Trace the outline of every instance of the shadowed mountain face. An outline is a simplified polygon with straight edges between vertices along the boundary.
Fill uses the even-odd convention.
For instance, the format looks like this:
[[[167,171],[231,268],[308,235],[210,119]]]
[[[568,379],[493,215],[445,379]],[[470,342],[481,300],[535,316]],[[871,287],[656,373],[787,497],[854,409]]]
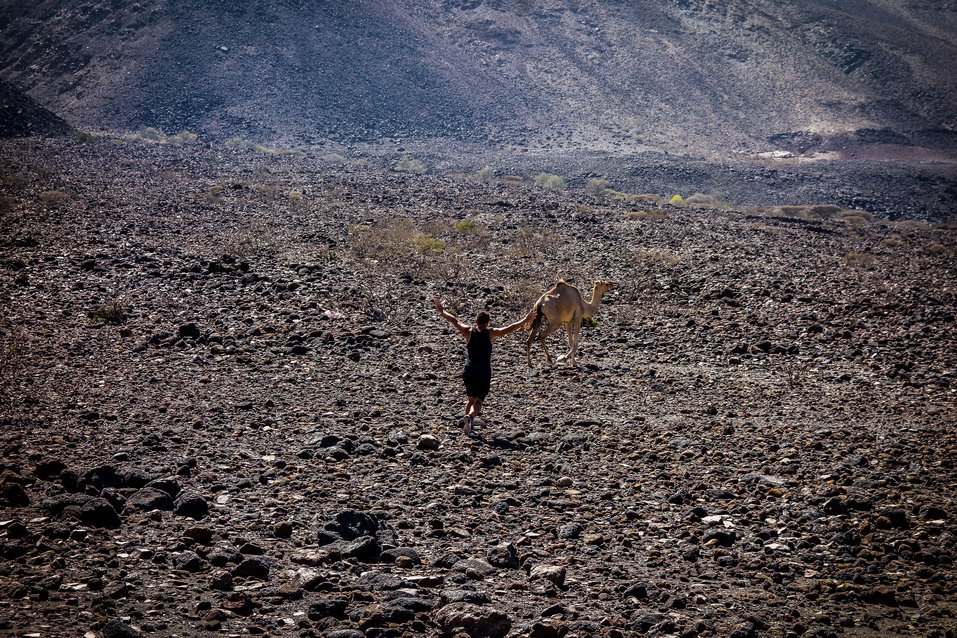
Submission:
[[[159,0],[139,3],[42,0],[29,7],[7,2],[0,10],[0,77],[19,82],[40,102],[81,126],[128,129],[148,124],[172,132],[185,128],[218,138],[239,134],[260,140],[309,145],[327,138],[344,141],[440,138],[555,149],[571,148],[623,152],[652,148],[710,154],[749,153],[780,149],[802,152],[832,150],[850,146],[953,148],[957,145],[952,127],[957,117],[957,77],[948,70],[957,55],[957,8],[943,0],[904,4],[890,0],[806,1],[786,4],[757,0],[662,0],[651,2],[426,0],[225,2]]]
[[[69,134],[72,130],[69,124],[53,113],[42,107],[12,84],[0,79],[0,138],[36,136],[55,136]]]

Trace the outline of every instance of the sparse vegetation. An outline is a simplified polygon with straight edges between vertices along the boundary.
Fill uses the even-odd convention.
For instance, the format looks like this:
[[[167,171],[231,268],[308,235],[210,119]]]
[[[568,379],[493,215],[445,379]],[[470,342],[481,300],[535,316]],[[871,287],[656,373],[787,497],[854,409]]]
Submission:
[[[608,196],[610,190],[607,186],[607,180],[603,178],[593,178],[588,180],[585,187],[585,192],[590,195],[597,197],[604,197]]]
[[[565,190],[567,187],[565,180],[561,177],[557,175],[542,172],[535,176],[534,180],[534,184],[539,187],[557,190]]]
[[[120,324],[125,323],[128,319],[128,312],[121,302],[114,300],[101,304],[89,312],[89,318],[95,322],[114,324]]]
[[[234,136],[229,138],[224,143],[225,147],[236,150],[253,151],[268,154],[278,155],[299,156],[305,156],[304,152],[294,149],[277,149],[258,144],[251,141],[240,136]]]
[[[627,196],[627,200],[630,202],[648,204],[656,204],[662,202],[663,198],[657,194],[633,194]]]
[[[16,205],[16,198],[10,195],[4,195],[0,197],[0,214],[8,213],[13,211]]]
[[[54,190],[48,190],[40,193],[39,197],[42,202],[50,206],[55,206],[62,205],[70,199],[70,195],[64,191]]]
[[[168,138],[168,141],[179,144],[184,144],[196,142],[198,139],[198,135],[187,130],[184,130],[179,133],[175,135]]]
[[[491,166],[486,166],[474,173],[474,178],[478,181],[487,183],[494,181],[495,177],[495,171]]]
[[[425,165],[421,161],[411,158],[407,155],[403,155],[398,162],[394,165],[393,170],[399,172],[410,172],[416,174],[424,174],[427,170]]]
[[[853,268],[866,269],[872,269],[876,260],[873,254],[852,252],[845,255],[845,261],[847,265]]]
[[[586,317],[588,316],[582,318],[581,324],[582,328],[589,329],[594,329],[599,327],[599,321],[594,317]]]
[[[223,201],[222,195],[225,187],[221,185],[213,185],[207,189],[207,191],[201,194],[200,199],[206,203],[213,205],[222,203]]]
[[[501,178],[502,182],[515,185],[524,183],[524,177],[517,175],[506,175]]]
[[[472,233],[476,230],[476,224],[470,220],[464,219],[456,223],[455,226],[456,231],[463,234]]]
[[[89,132],[83,131],[79,131],[74,137],[75,140],[81,143],[92,143],[99,139],[99,136]]]
[[[280,238],[274,228],[264,221],[257,219],[249,220],[226,232],[222,240],[222,253],[239,257],[262,256],[276,254],[281,244]]]
[[[261,197],[269,199],[277,197],[280,192],[280,187],[273,185],[254,185],[252,188],[254,192],[261,196]]]
[[[161,131],[153,127],[142,126],[133,137],[151,141],[162,142],[166,140],[166,135]]]
[[[679,206],[684,204],[684,198],[680,194],[676,194],[671,197],[668,203],[674,206]]]
[[[725,199],[725,195],[720,192],[714,192],[707,194],[696,192],[681,201],[681,205],[697,208],[708,208],[729,209],[731,208]]]
[[[821,219],[832,219],[836,216],[841,213],[841,208],[833,205],[816,205],[808,208],[808,213],[813,217]]]

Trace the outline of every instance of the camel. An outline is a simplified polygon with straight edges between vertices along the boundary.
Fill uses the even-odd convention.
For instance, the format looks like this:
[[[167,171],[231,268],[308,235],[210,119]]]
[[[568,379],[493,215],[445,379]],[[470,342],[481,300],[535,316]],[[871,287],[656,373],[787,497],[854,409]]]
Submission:
[[[560,279],[553,288],[543,294],[535,304],[536,316],[528,328],[529,333],[526,340],[526,349],[529,367],[532,367],[531,348],[533,341],[537,340],[542,344],[548,364],[554,364],[545,342],[547,336],[564,324],[569,344],[569,352],[559,357],[557,361],[571,360],[572,365],[576,365],[576,356],[581,330],[582,318],[594,316],[604,294],[614,286],[610,281],[593,281],[592,301],[586,303],[580,289]],[[543,329],[543,319],[547,325]]]

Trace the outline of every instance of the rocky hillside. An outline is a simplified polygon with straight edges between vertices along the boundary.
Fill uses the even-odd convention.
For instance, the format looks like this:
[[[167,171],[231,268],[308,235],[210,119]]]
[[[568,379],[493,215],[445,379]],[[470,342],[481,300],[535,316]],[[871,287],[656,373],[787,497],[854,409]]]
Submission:
[[[3,141],[0,181],[0,508],[0,634],[127,637],[255,635],[336,638],[468,637],[472,638],[803,637],[955,636],[957,508],[955,230],[946,226],[872,221],[861,215],[809,220],[776,212],[653,205],[497,181],[390,172],[379,166],[227,149],[106,139],[83,143],[66,138]],[[545,367],[538,347],[528,368],[520,333],[495,342],[493,391],[476,438],[461,433],[463,340],[430,307],[435,296],[465,317],[486,308],[497,325],[520,317],[558,276],[588,288],[591,278],[615,281],[582,341],[577,366]]]
[[[35,101],[9,82],[0,79],[0,138],[40,136],[55,136],[69,134],[74,129],[60,117],[39,105]]]
[[[0,9],[0,76],[21,83],[35,99],[82,127],[132,130],[144,124],[174,133],[184,128],[220,140],[237,133],[261,141],[307,147],[327,140],[356,141],[440,139],[562,151],[583,149],[627,153],[651,149],[722,155],[771,151],[838,152],[877,146],[876,156],[937,157],[940,150],[954,150],[957,77],[949,71],[957,54],[957,11],[950,2],[899,3],[886,0],[775,2],[768,0],[661,0],[641,3],[558,0],[511,2],[471,0],[396,0],[348,3],[284,0],[239,3],[159,0],[135,3],[40,0],[30,3],[5,3]]]

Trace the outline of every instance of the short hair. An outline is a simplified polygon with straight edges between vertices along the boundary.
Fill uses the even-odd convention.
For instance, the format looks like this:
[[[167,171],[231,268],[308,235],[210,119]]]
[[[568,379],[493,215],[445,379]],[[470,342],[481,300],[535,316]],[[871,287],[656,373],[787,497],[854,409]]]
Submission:
[[[484,311],[477,313],[476,320],[476,324],[489,324],[490,317],[488,313]]]

